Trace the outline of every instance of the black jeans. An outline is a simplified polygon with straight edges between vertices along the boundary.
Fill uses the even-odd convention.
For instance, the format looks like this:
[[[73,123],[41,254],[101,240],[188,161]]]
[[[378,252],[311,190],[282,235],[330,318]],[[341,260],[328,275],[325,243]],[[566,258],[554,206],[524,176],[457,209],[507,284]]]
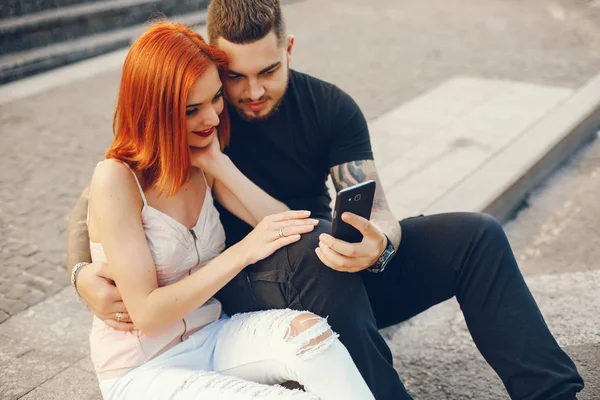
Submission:
[[[512,399],[545,400],[572,399],[583,387],[583,382],[573,362],[559,347],[549,330],[520,272],[501,224],[488,215],[472,213],[449,213],[411,218],[401,221],[402,239],[399,250],[383,273],[373,274],[366,271],[358,274],[341,273],[324,266],[315,255],[319,233],[330,231],[330,224],[323,220],[314,232],[305,236],[297,243],[284,248],[267,259],[247,268],[217,294],[226,312],[233,313],[285,307],[309,311],[322,316],[329,316],[329,322],[347,348],[361,373],[377,399],[410,399],[392,365],[392,354],[377,329],[404,321],[441,302],[456,295],[471,334],[480,352],[502,380]]]

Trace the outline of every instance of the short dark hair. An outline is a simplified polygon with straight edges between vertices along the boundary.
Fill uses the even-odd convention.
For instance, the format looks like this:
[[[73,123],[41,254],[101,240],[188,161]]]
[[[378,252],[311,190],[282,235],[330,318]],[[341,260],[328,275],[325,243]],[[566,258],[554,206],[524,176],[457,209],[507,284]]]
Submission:
[[[282,14],[280,0],[212,0],[208,8],[207,17],[207,29],[210,42],[214,44],[219,37],[236,44],[245,44],[254,42],[263,38],[273,30],[280,46],[284,44],[285,24]]]

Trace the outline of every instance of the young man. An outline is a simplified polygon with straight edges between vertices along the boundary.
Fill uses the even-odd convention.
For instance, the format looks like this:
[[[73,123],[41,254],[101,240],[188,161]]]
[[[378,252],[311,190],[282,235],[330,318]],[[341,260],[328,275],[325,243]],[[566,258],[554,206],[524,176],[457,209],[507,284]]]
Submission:
[[[345,93],[333,85],[289,69],[294,41],[293,36],[286,36],[279,0],[213,0],[208,11],[208,32],[211,43],[226,52],[231,60],[228,79],[224,82],[232,124],[231,143],[226,152],[242,172],[266,191],[292,209],[307,209],[322,220],[317,230],[265,260],[246,269],[217,295],[228,313],[287,307],[306,310],[329,317],[329,322],[349,351],[377,399],[410,399],[392,365],[392,355],[377,329],[401,322],[453,296],[459,301],[471,334],[480,351],[501,378],[512,399],[573,400],[584,384],[571,360],[560,348],[549,331],[523,279],[502,228],[493,218],[482,214],[459,213],[413,217],[398,222],[391,213],[379,182],[370,222],[349,214],[345,220],[361,231],[365,237],[361,243],[349,244],[329,236],[331,218],[330,199],[325,182],[330,173],[337,190],[370,179],[378,181],[366,121],[356,103]],[[68,232],[68,269],[78,262],[73,276],[78,292],[95,314],[117,329],[130,329],[130,323],[117,290],[110,284],[105,265],[85,263],[90,260],[85,223],[87,201],[85,192],[71,214]],[[221,216],[230,246],[246,235],[251,228],[221,208]]]

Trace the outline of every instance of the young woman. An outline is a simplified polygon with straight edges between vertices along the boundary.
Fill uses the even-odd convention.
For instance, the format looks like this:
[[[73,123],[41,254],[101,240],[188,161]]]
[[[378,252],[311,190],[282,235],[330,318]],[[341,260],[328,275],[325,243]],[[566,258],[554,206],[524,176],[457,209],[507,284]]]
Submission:
[[[373,398],[348,353],[324,319],[311,313],[291,310],[275,310],[237,315],[231,318],[222,314],[220,303],[211,297],[245,267],[272,254],[277,249],[297,241],[317,224],[306,211],[290,211],[243,176],[220,149],[228,140],[228,118],[225,110],[220,77],[226,72],[226,56],[206,44],[200,36],[182,25],[164,22],[154,25],[134,43],[125,61],[114,123],[115,138],[103,161],[95,170],[90,189],[89,232],[93,260],[107,263],[129,313],[119,318],[132,321],[136,329],[126,332],[111,329],[95,316],[90,337],[92,359],[105,399],[245,399],[249,398],[306,399],[368,399]],[[225,235],[213,202],[213,195],[225,207],[255,228],[244,240],[224,251]],[[293,379],[304,385],[306,392],[287,390],[279,386],[267,386]]]

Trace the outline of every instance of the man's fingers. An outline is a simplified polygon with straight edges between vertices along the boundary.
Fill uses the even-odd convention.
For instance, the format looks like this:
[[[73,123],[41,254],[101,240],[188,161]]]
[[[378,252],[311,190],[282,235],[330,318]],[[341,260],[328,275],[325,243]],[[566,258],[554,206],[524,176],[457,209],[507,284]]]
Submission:
[[[132,322],[130,315],[127,312],[123,311],[117,311],[119,312],[114,312],[106,313],[99,315],[99,319],[100,318],[105,321],[112,320],[113,320],[117,322],[123,322],[128,323]]]
[[[115,315],[115,319],[119,322],[132,322],[132,321],[129,314],[126,312],[122,312],[120,313],[116,313]]]
[[[323,264],[332,269],[341,272],[346,272],[346,271],[337,266],[323,254],[321,248],[317,247],[315,250],[316,255]]]
[[[105,301],[110,303],[111,307],[110,311],[112,312],[123,311],[121,310],[114,309],[114,307],[117,303],[123,303],[121,296],[116,286],[110,285],[105,285],[102,289],[103,291],[102,296],[105,300]]]
[[[114,285],[111,274],[110,273],[109,268],[107,263],[99,262],[94,262],[93,265],[94,265],[95,273],[96,275],[105,279],[111,282],[112,285]],[[85,267],[88,268],[92,265],[89,265]]]
[[[310,215],[310,211],[306,211],[304,210],[300,211],[294,210],[289,210],[291,211],[287,211],[280,213],[271,216],[273,222],[286,221],[286,220],[297,219],[304,219],[309,217]]]
[[[362,217],[352,213],[348,212],[344,212],[342,215],[342,220],[352,226],[359,230],[365,237],[370,233],[372,229],[372,225],[370,221]]]
[[[123,301],[121,300],[122,301],[118,301],[114,302],[111,308],[111,312],[115,314],[118,312],[129,315]]]
[[[335,251],[322,241],[320,241],[319,246],[316,250],[316,253],[319,258],[324,264],[333,269],[342,272],[358,272],[368,267],[365,257],[348,257]]]
[[[132,322],[130,315],[126,312],[124,311],[119,311],[117,312],[112,313],[105,315],[104,321],[105,320],[110,320],[110,319],[114,320],[118,322],[123,322],[128,323]]]
[[[341,265],[337,262],[333,261],[328,255],[327,256],[321,247],[315,248],[315,251],[317,256],[323,264],[330,268],[339,272],[352,273],[360,271],[363,268],[355,267],[349,267]]]
[[[352,267],[355,260],[344,256],[334,251],[328,246],[322,242],[319,243],[319,248],[325,259],[328,260],[328,265],[334,269],[341,271],[348,271]]]
[[[359,257],[361,256],[361,243],[349,243],[339,239],[327,234],[321,234],[319,237],[319,241],[324,243],[336,252],[344,256],[352,258]]]
[[[106,325],[114,329],[121,331],[130,331],[134,329],[134,327],[133,323],[129,322],[117,322],[116,320],[112,319],[106,319],[108,320],[103,320]]]
[[[115,301],[106,304],[103,309],[91,308],[95,315],[102,319],[116,319],[116,313],[123,313],[129,315],[123,301]]]

